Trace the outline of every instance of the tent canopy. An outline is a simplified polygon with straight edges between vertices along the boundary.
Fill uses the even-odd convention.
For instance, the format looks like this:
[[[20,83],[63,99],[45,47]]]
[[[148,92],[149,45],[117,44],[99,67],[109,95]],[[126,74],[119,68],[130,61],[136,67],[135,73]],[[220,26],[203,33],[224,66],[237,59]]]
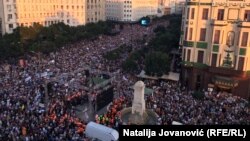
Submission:
[[[179,73],[169,72],[169,74],[167,75],[165,74],[160,77],[152,76],[150,76],[146,75],[144,70],[142,70],[139,75],[136,76],[138,77],[148,79],[156,80],[161,79],[170,80],[175,81],[179,81],[180,74]]]
[[[179,81],[180,74],[178,73],[170,72],[168,73],[170,74],[161,76],[161,79],[163,79],[175,81]]]
[[[149,95],[153,94],[153,89],[147,88],[145,88],[144,91],[145,95]]]
[[[157,80],[158,78],[154,76],[150,76],[146,75],[145,71],[143,69],[139,75],[137,75],[137,77],[149,79]]]

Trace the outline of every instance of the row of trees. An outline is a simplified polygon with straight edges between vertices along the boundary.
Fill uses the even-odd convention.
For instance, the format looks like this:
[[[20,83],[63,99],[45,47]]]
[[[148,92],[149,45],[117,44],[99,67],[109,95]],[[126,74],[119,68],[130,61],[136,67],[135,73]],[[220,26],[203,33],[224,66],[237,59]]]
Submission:
[[[47,53],[55,51],[60,48],[66,44],[75,42],[80,40],[87,39],[93,39],[97,38],[100,34],[104,34],[109,33],[112,27],[112,24],[108,22],[100,22],[96,23],[91,23],[84,26],[71,27],[62,23],[55,24],[48,27],[44,27],[38,24],[35,24],[31,27],[20,27],[16,28],[12,34],[7,34],[3,36],[0,40],[0,59],[16,58],[22,56],[28,52],[32,51],[36,52]]]

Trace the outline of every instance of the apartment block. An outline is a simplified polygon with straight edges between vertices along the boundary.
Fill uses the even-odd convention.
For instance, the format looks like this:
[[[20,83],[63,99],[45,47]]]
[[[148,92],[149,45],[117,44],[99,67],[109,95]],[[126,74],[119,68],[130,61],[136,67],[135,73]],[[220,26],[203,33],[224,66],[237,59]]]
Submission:
[[[250,34],[250,0],[187,0],[185,4],[185,8],[183,12],[180,45],[182,49],[183,70],[182,75],[182,80],[184,84],[188,85],[189,88],[198,90],[203,89],[207,89],[209,88],[218,91],[225,91],[245,98],[249,98],[250,92]]]
[[[105,20],[105,0],[0,0],[0,16],[1,34],[10,33],[17,27],[20,26],[31,26],[35,23],[38,23],[44,26],[48,26],[57,23],[62,22],[68,25],[73,26],[83,25],[89,22],[96,22],[101,20]]]
[[[141,18],[145,16],[157,16],[158,4],[158,0],[106,0],[106,18],[109,20],[118,21],[129,22],[133,22],[137,21]]]

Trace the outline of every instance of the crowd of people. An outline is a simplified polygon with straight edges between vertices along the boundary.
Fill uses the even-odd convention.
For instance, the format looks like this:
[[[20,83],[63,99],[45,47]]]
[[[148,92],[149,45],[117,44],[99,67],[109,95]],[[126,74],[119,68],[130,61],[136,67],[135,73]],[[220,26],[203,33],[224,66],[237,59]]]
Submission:
[[[112,78],[112,84],[114,87],[115,98],[106,114],[102,115],[96,115],[96,122],[118,129],[119,124],[123,124],[120,118],[120,110],[125,107],[131,106],[133,95],[133,91],[129,88],[139,79],[133,74],[128,74],[122,71],[120,66],[129,54],[124,54],[122,59],[115,62],[109,61],[104,58],[103,54],[124,44],[132,46],[135,50],[146,45],[137,41],[144,38],[149,41],[154,35],[153,29],[158,25],[163,23],[160,22],[148,27],[143,27],[139,25],[124,25],[119,34],[112,36],[102,35],[94,40],[85,40],[74,44],[66,45],[59,51],[46,55],[36,54],[27,58],[26,65],[2,63],[0,67],[0,140],[11,140],[16,141],[23,140],[27,141],[38,140],[49,140],[57,141],[66,140],[85,141],[89,139],[85,137],[84,130],[87,123],[77,116],[75,110],[70,107],[92,100],[93,94],[91,90],[91,86],[88,80],[89,75],[95,76],[101,73],[109,74]],[[191,95],[180,87],[177,83],[169,83],[163,82],[158,84],[146,82],[147,87],[152,87],[155,91],[153,95],[147,99],[147,108],[155,110],[159,117],[160,124],[168,124],[174,120],[179,121],[185,124],[237,124],[250,123],[249,109],[245,100],[237,97],[207,94],[205,100],[199,101],[193,99]],[[54,82],[51,90],[48,95],[47,85],[51,82]],[[86,74],[85,69],[89,70],[90,74]]]
[[[112,36],[103,35],[95,40],[86,40],[70,45],[66,45],[59,51],[46,55],[37,54],[30,56],[24,61],[20,61],[20,64],[14,64],[2,63],[0,67],[0,88],[1,86],[0,93],[0,140],[58,140],[86,140],[83,133],[86,122],[77,117],[76,112],[70,107],[83,102],[78,100],[84,97],[86,100],[91,99],[91,94],[88,90],[89,84],[87,80],[87,74],[82,72],[87,69],[90,71],[90,75],[97,75],[103,72],[112,73],[119,71],[120,67],[119,62],[115,63],[110,63],[103,58],[103,54],[124,44],[131,45],[135,48],[143,46],[136,41],[142,38],[147,34],[149,39],[153,28],[147,28],[136,25],[124,25],[119,34]],[[50,82],[55,82],[51,88],[49,94],[46,94],[47,86]],[[122,74],[121,72],[114,74],[114,77]],[[87,94],[89,98],[85,98]]]
[[[161,82],[159,86],[154,86],[155,90],[155,94],[147,99],[148,107],[152,109],[159,115],[160,119],[159,118],[160,124],[168,125],[175,121],[180,122],[184,124],[196,125],[223,124],[250,124],[250,115],[249,110],[248,101],[239,97],[235,96],[225,92],[215,92],[213,93],[205,92],[205,99],[201,100],[194,99],[191,91],[189,92],[179,86],[179,84],[175,82]]]

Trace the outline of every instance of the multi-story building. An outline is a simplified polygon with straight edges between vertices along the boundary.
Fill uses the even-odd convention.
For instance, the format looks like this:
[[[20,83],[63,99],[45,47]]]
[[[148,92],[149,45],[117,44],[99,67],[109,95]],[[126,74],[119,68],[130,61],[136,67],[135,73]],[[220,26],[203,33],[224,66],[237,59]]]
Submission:
[[[186,0],[159,0],[159,5],[162,7],[159,9],[162,9],[162,11],[167,11],[163,13],[172,14],[181,14],[182,12],[182,10],[184,6],[185,2],[184,1]]]
[[[85,13],[88,13],[86,14],[86,18],[87,22],[86,23],[92,22],[105,21],[106,19],[106,11],[105,6],[106,0],[87,0],[86,4],[87,8]],[[76,0],[79,1],[85,1],[83,0]]]
[[[35,23],[38,23],[44,26],[48,26],[52,24],[62,22],[68,25],[72,26],[83,25],[89,22],[96,22],[100,20],[105,20],[105,0],[0,0],[0,25],[2,25],[1,30],[2,34],[7,33],[12,33],[13,29],[19,26],[31,26]]]
[[[250,0],[187,0],[183,13],[182,26],[182,34],[180,42],[182,49],[183,70],[182,75],[182,80],[189,88],[194,89],[212,88],[219,91],[223,90],[249,99],[250,91],[250,34]]]
[[[157,16],[158,2],[157,0],[106,0],[106,17],[108,20],[119,21],[127,21],[132,22],[137,21],[141,18],[145,16]]]

